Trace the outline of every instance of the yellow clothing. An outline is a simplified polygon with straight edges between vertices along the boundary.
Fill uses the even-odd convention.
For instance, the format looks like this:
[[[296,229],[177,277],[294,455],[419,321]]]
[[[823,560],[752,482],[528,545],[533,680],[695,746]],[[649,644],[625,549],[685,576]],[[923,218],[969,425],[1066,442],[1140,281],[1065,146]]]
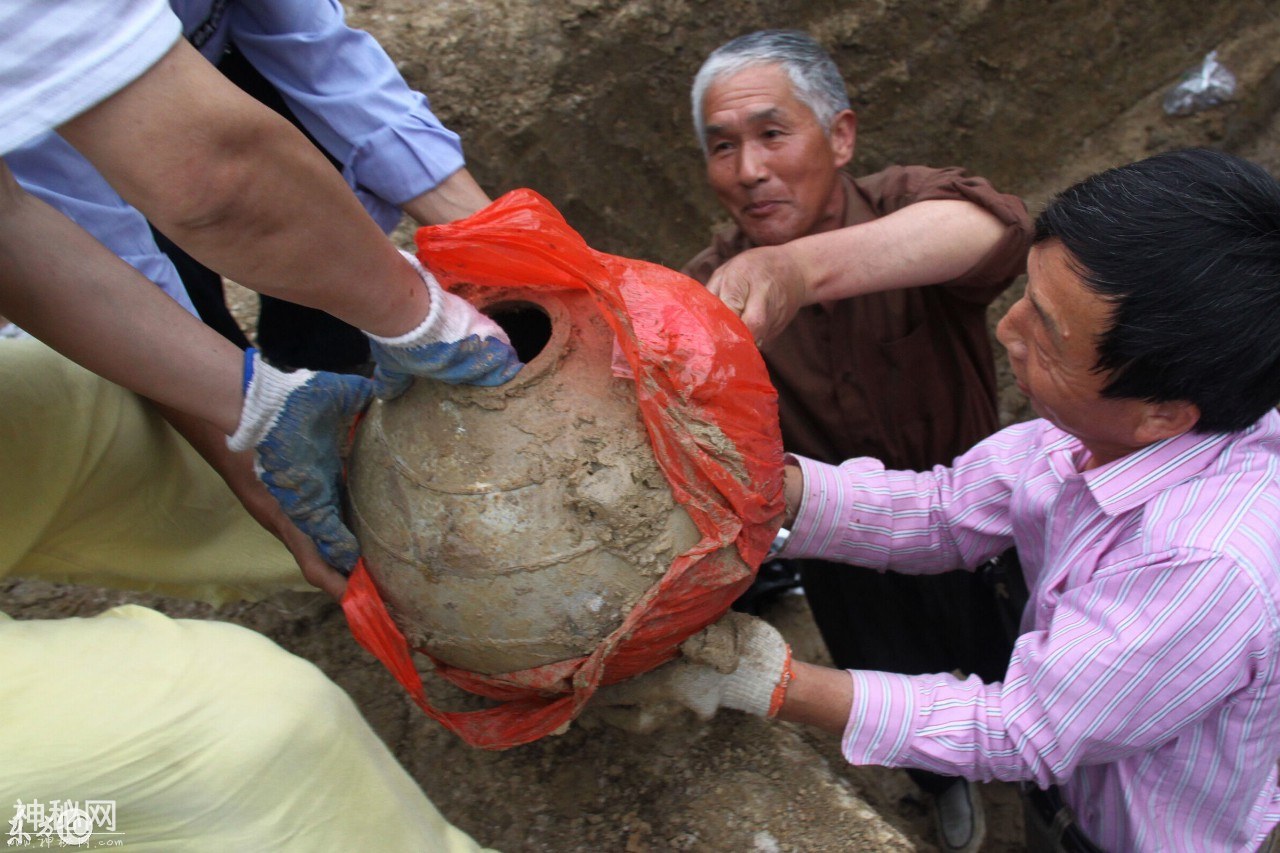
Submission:
[[[169,618],[152,610],[127,604],[93,618],[23,621],[0,618],[0,806],[9,821],[16,803],[99,800],[114,802],[115,836],[100,831],[96,839],[119,838],[129,851],[478,851],[468,836],[447,823],[364,721],[347,695],[310,663],[288,653],[255,632],[226,623]]]
[[[473,851],[479,849],[467,835],[448,824],[364,721],[347,695],[313,666],[250,630],[219,622],[174,619],[130,604],[89,619],[13,620],[0,613],[0,829],[15,849],[38,848],[34,825],[17,818],[65,801],[112,803],[113,835],[100,820],[89,844],[117,839],[130,851]],[[136,397],[68,362],[33,340],[0,340],[0,576],[21,575],[181,594],[215,601],[307,587],[288,552],[249,517],[212,469]]]
[[[33,339],[0,340],[0,576],[13,575],[171,594],[215,602],[261,597],[286,588],[309,589],[287,549],[248,515],[224,483],[192,447],[140,398],[76,365]]]

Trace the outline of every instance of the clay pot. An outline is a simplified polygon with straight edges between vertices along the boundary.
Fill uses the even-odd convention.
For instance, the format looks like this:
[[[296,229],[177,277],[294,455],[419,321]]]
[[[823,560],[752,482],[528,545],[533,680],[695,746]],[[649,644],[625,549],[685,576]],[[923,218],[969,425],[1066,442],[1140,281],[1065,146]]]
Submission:
[[[590,654],[669,567],[672,560],[701,538],[689,517],[674,501],[667,481],[656,463],[637,410],[633,381],[612,375],[613,335],[585,291],[528,292],[480,287],[464,294],[507,329],[526,365],[513,381],[496,389],[418,381],[397,401],[375,403],[361,423],[349,463],[348,519],[389,610],[410,643],[447,664],[485,674],[511,672]]]

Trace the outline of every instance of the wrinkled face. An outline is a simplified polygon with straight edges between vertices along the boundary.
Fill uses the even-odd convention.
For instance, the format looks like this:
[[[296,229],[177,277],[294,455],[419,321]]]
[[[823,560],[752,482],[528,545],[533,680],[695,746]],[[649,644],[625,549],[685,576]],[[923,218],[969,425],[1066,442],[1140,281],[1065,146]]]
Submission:
[[[716,81],[705,92],[702,108],[706,132],[708,180],[720,201],[755,245],[775,245],[840,226],[844,200],[837,173],[852,157],[855,126],[854,113],[845,110],[834,120],[830,138],[810,108],[795,97],[789,77],[781,65],[769,64],[750,67]]]
[[[1036,413],[1082,441],[1093,457],[1088,468],[1107,463],[1144,445],[1139,429],[1148,406],[1144,401],[1103,397],[1101,393],[1109,378],[1092,370],[1098,359],[1096,340],[1111,326],[1111,307],[1087,285],[1071,265],[1069,252],[1056,240],[1033,246],[1028,257],[1028,275],[1025,295],[1012,306],[997,327],[997,338],[1006,348],[1018,387],[1028,398]]]

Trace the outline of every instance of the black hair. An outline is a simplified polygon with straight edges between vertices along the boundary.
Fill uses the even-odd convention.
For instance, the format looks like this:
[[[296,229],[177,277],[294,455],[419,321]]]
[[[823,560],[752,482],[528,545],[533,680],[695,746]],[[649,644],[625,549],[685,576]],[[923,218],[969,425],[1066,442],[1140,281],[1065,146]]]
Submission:
[[[1094,370],[1110,376],[1102,395],[1155,402],[1190,401],[1201,410],[1196,432],[1228,432],[1247,427],[1280,402],[1280,184],[1260,166],[1226,153],[1207,149],[1188,149],[1164,153],[1095,175],[1057,195],[1037,219],[1034,243],[1058,239],[1086,284],[1112,304],[1112,323],[1097,341],[1099,358]]]

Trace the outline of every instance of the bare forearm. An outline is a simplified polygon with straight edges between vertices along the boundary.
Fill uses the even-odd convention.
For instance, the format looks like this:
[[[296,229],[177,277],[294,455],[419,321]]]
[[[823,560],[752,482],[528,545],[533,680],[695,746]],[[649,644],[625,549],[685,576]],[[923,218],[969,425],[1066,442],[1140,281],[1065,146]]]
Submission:
[[[802,501],[804,481],[803,473],[799,466],[794,464],[788,464],[784,470],[784,496],[785,506],[783,526],[789,529],[795,522]]]
[[[227,448],[226,435],[217,426],[201,418],[152,400],[152,404],[160,414],[210,465],[230,485],[234,482],[255,484],[266,501],[274,502],[258,480],[252,469],[251,455],[248,451],[237,453]],[[260,514],[250,511],[257,519]],[[240,492],[232,485],[233,491]]]
[[[203,263],[255,290],[325,310],[371,333],[396,336],[414,328],[426,314],[430,301],[419,280],[330,165],[291,125],[235,88],[189,46],[182,42],[132,85],[58,129],[92,162],[125,199],[145,213],[157,227]]]
[[[760,347],[782,332],[802,307],[875,292],[935,284],[955,279],[974,267],[1000,240],[1006,229],[995,216],[968,201],[934,200],[917,203],[875,221],[804,237],[779,245],[753,248],[734,257],[714,272],[707,285],[744,323]]]
[[[420,225],[430,225],[446,223],[471,215],[490,203],[489,197],[464,167],[431,190],[418,196],[402,205],[402,209]]]
[[[847,724],[852,706],[852,683],[849,674],[844,671],[795,661],[793,676],[778,714],[778,719],[810,725],[825,731],[842,734]]]
[[[210,421],[229,435],[236,427],[242,402],[241,358],[238,349],[207,327],[64,216],[20,189],[5,166],[0,165],[0,312],[71,359],[106,378],[143,395]]]
[[[794,240],[785,245],[803,271],[809,289],[806,305],[869,293],[952,281],[974,267],[998,243],[1006,227],[992,214],[970,202],[958,200],[933,200],[916,203],[872,222]]]
[[[225,437],[216,426],[199,418],[152,401],[161,415],[193,446],[221,477],[246,510],[264,529],[281,540],[295,558],[305,580],[340,600],[345,588],[345,579],[324,561],[311,541],[293,523],[254,472],[252,454],[248,452],[233,453],[227,446]]]

